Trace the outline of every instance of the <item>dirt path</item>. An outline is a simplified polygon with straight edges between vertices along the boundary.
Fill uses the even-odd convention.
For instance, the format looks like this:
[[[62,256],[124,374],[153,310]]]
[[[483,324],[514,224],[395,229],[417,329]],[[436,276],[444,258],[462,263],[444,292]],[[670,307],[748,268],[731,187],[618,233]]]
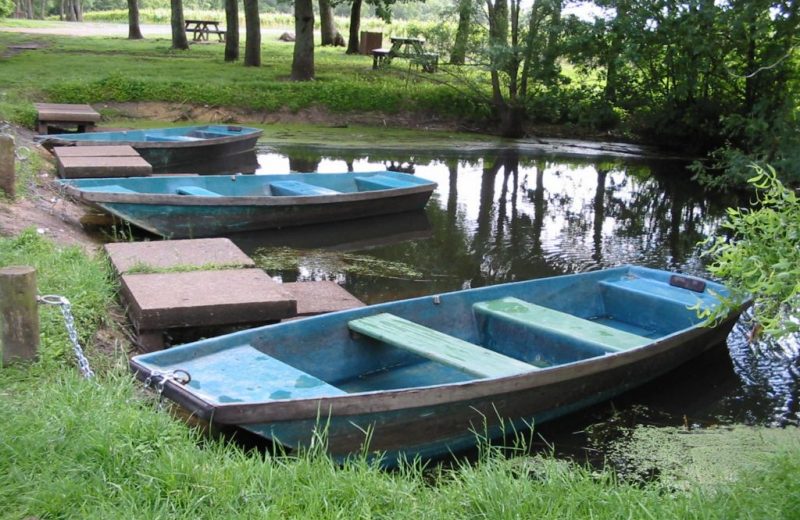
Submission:
[[[90,22],[67,22],[47,21],[40,27],[9,27],[0,25],[0,31],[31,34],[44,34],[68,36],[99,36],[128,37],[128,25],[120,23]],[[144,38],[158,37],[169,38],[171,33],[169,25],[144,24],[140,26]],[[292,29],[284,28],[261,28],[261,36],[274,37]]]

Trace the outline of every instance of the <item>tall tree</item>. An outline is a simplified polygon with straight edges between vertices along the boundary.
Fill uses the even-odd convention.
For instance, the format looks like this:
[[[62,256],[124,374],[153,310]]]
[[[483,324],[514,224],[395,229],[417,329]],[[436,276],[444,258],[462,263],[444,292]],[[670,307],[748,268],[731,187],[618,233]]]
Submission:
[[[454,65],[462,65],[465,63],[467,47],[476,5],[474,0],[458,0],[458,13],[459,17],[456,34],[450,56],[450,63]]]
[[[244,66],[260,66],[261,62],[261,42],[260,23],[258,7],[258,0],[244,0],[244,6],[246,29],[246,38]]]
[[[362,0],[353,0],[350,15],[350,22],[348,43],[346,51],[346,54],[359,54],[360,23],[362,3]]]
[[[136,40],[139,39],[144,39],[140,29],[140,22],[138,2],[137,0],[127,0],[128,10],[128,20],[129,30],[128,39]]]
[[[296,41],[295,39],[291,76],[292,81],[309,81],[314,79],[314,21],[313,0],[295,0],[294,5],[295,27]]]
[[[226,22],[226,41],[224,57],[226,62],[231,62],[239,59],[239,27],[238,4],[238,0],[225,0]]]
[[[171,0],[171,20],[172,42],[172,49],[189,50],[189,45],[186,35],[183,11],[182,0]]]
[[[330,0],[319,0],[320,23],[321,43],[322,46],[334,46],[336,43],[336,31],[333,8]]]

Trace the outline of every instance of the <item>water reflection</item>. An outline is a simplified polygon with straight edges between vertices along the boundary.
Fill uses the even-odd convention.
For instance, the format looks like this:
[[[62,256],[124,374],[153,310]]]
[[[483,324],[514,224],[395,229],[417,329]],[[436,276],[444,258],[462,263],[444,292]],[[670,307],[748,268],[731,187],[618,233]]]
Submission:
[[[711,196],[692,183],[680,163],[595,158],[588,160],[542,156],[528,156],[509,150],[459,157],[452,153],[435,158],[400,152],[340,155],[303,150],[304,169],[315,165],[320,172],[381,170],[393,165],[412,165],[414,174],[439,183],[426,211],[430,227],[424,238],[370,245],[369,254],[382,260],[406,263],[422,273],[423,282],[334,271],[321,272],[318,265],[299,266],[295,272],[273,273],[291,281],[313,270],[315,276],[338,281],[359,299],[371,303],[493,284],[596,269],[629,263],[699,274],[704,272],[698,241],[715,233],[727,207],[738,202]],[[753,423],[798,424],[799,367],[797,342],[751,345],[746,342],[747,327],[742,322],[729,339],[725,363],[712,362],[679,370],[653,386],[615,401],[642,403],[662,410],[677,424],[682,424],[685,416],[701,423],[723,419]],[[276,152],[261,152],[259,156],[260,172],[288,172],[300,163]],[[351,233],[363,232],[379,236],[395,234],[389,225],[349,223]],[[607,418],[611,411],[608,404],[600,407]],[[700,389],[684,382],[701,381]],[[311,242],[318,240],[310,232],[306,238]]]

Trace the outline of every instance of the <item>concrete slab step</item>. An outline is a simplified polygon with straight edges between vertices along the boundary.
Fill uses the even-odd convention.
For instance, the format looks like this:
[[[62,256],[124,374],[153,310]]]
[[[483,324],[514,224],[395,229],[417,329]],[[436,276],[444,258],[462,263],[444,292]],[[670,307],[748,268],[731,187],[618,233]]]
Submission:
[[[53,154],[58,158],[67,157],[123,157],[130,156],[137,157],[140,155],[133,147],[126,145],[108,145],[104,146],[59,146],[52,149]]]
[[[137,331],[155,331],[173,328],[198,327],[244,323],[268,323],[296,315],[297,303],[292,295],[260,269],[227,269],[225,270],[202,271],[156,274],[127,274],[121,276],[121,295],[127,304],[129,316]]]
[[[307,282],[296,282],[282,284],[286,291],[294,296],[297,302],[297,317],[309,316],[366,306],[366,305],[344,289],[335,282],[331,281],[311,281]]]
[[[255,267],[255,262],[227,238],[209,238],[203,239],[173,240],[106,244],[104,248],[116,272],[120,274],[125,274],[136,268],[149,268],[153,270],[173,269],[183,267],[216,269],[222,267],[241,267],[250,268]]]
[[[153,167],[141,157],[60,157],[58,161],[58,174],[64,179],[77,179],[111,177],[144,177],[153,174]]]

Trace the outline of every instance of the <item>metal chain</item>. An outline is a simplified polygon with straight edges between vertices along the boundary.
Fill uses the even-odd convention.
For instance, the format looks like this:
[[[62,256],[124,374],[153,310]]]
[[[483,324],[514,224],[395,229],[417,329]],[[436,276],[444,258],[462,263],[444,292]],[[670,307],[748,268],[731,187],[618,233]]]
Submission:
[[[166,371],[152,370],[144,381],[145,387],[151,387],[155,389],[157,394],[157,408],[162,409],[162,400],[163,394],[167,381],[172,381],[178,384],[185,385],[191,381],[191,375],[186,371],[182,369],[177,369]]]
[[[75,355],[80,372],[85,378],[90,379],[94,377],[94,374],[79,342],[77,329],[76,328],[74,318],[71,311],[71,304],[67,298],[59,295],[47,295],[37,297],[40,303],[59,306],[65,321],[65,326],[70,340],[73,346],[73,350]]]

